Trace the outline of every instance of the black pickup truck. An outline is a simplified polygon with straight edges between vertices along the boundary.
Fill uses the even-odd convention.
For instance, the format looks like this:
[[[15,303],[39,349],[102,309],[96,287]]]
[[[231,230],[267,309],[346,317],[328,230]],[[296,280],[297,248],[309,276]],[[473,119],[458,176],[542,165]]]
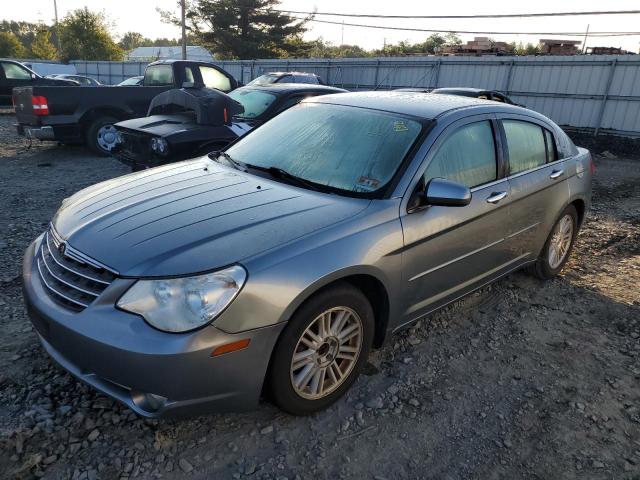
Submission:
[[[237,82],[229,73],[210,63],[204,62],[173,60],[164,60],[149,64],[146,69],[142,86],[61,87],[57,86],[38,86],[18,88],[13,89],[13,99],[16,111],[18,134],[41,140],[50,140],[68,144],[84,143],[96,153],[107,156],[116,143],[116,131],[113,124],[126,119],[145,116],[152,99],[164,91],[194,84],[199,84],[225,92],[229,92],[237,87]]]

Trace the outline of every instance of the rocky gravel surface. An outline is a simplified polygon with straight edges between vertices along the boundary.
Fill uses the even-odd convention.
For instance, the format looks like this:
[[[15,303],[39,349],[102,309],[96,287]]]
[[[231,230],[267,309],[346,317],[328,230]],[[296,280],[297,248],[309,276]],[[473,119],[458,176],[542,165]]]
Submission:
[[[345,398],[325,412],[304,419],[285,415],[265,401],[256,412],[205,416],[190,419],[146,420],[73,379],[47,357],[27,319],[21,297],[20,265],[24,249],[46,226],[62,199],[80,188],[126,172],[116,161],[90,156],[84,149],[35,144],[30,147],[13,133],[11,116],[0,115],[0,428],[0,478],[126,479],[133,478],[334,479],[339,478],[402,479],[640,479],[640,160],[598,155],[593,209],[580,234],[575,252],[563,275],[546,284],[519,272],[458,302],[393,338],[387,347],[373,353],[364,374]]]

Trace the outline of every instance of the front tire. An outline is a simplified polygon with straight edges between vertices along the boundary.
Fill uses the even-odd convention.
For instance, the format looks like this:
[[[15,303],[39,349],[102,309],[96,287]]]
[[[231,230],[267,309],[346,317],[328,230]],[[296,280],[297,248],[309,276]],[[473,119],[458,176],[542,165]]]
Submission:
[[[574,205],[569,205],[563,211],[554,225],[549,235],[541,253],[537,260],[530,268],[531,273],[543,280],[551,279],[559,273],[567,262],[572,250],[578,231],[578,215]]]
[[[361,291],[347,283],[342,283],[320,291],[304,303],[293,316],[275,348],[268,380],[272,399],[281,409],[295,415],[308,415],[328,407],[342,396],[357,378],[368,357],[372,344],[374,329],[374,315],[370,303]]]
[[[92,121],[86,132],[85,139],[87,147],[93,152],[101,156],[110,156],[111,150],[116,144],[116,130],[113,125],[119,121],[118,119],[108,116],[102,116]]]

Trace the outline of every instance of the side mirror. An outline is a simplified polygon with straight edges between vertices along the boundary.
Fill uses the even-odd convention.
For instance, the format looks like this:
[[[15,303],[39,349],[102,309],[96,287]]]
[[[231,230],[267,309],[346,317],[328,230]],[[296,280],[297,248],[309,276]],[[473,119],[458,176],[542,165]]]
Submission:
[[[36,80],[37,79],[37,75],[33,73],[31,73],[31,78],[32,80]]]
[[[435,178],[430,180],[426,187],[423,195],[424,203],[434,206],[446,206],[459,207],[468,205],[471,202],[472,196],[469,188],[459,183],[440,178]]]

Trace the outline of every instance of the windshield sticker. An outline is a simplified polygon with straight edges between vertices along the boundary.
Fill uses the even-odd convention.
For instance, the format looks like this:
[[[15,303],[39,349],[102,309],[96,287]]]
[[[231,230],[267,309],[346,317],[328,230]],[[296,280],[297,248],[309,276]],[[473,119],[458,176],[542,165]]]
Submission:
[[[360,191],[372,191],[377,189],[380,183],[380,180],[362,176],[356,181]]]
[[[408,127],[406,126],[404,121],[395,121],[393,125],[394,131],[399,132],[401,132],[408,131]]]

